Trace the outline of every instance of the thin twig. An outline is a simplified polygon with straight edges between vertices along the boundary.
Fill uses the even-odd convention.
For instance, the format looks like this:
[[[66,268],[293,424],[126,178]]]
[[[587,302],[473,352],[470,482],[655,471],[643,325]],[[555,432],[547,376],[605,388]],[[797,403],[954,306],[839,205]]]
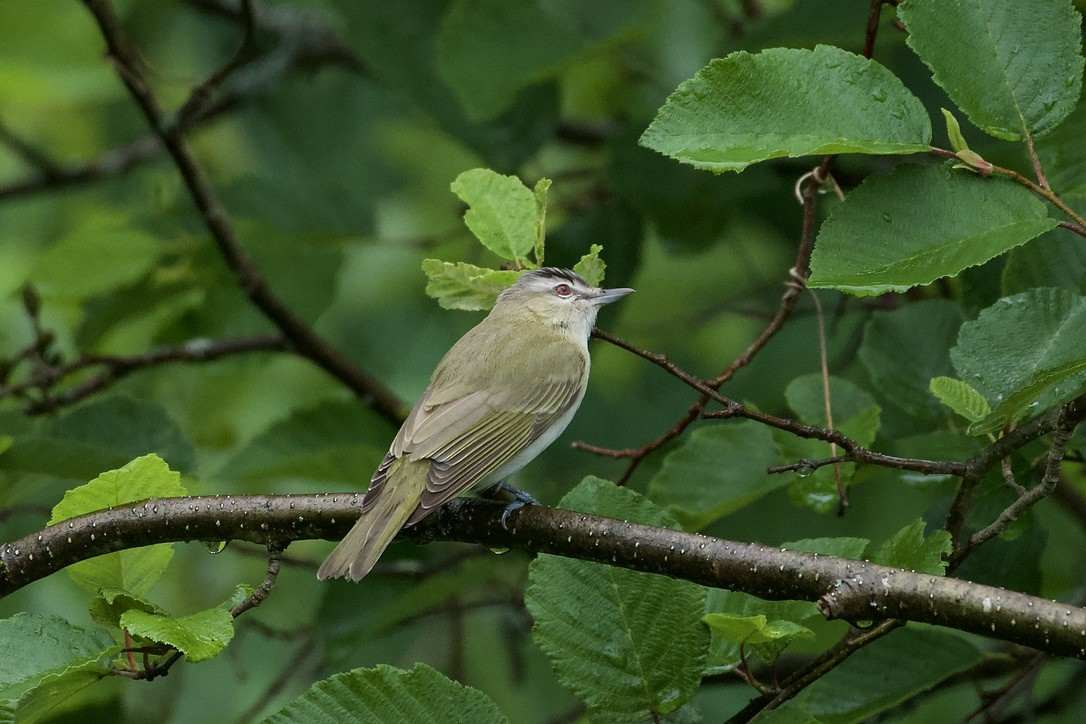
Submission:
[[[977,171],[983,175],[989,175],[994,174],[1006,177],[1018,184],[1024,186],[1056,207],[1063,213],[1074,221],[1078,228],[1086,228],[1086,219],[1071,208],[1056,194],[1049,187],[1039,185],[1015,170],[988,163],[986,172]],[[936,147],[929,147],[930,152],[938,156],[957,159],[957,154],[952,151]]]
[[[814,171],[812,181],[801,192],[803,207],[803,225],[794,265],[789,271],[790,278],[787,283],[775,316],[745,351],[715,377],[703,383],[712,391],[716,391],[733,377],[738,371],[752,362],[754,358],[783,327],[792,314],[799,300],[809,265],[816,221],[815,202],[819,188],[824,181],[827,170],[833,159],[828,155]],[[706,406],[714,397],[703,393],[668,431],[639,447],[614,450],[579,442],[574,443],[574,447],[599,455],[616,459],[625,458],[631,461],[616,482],[621,486],[629,480],[643,459],[663,445],[682,434],[692,423],[700,419]],[[606,334],[595,328],[592,335],[610,342]]]
[[[244,65],[255,54],[256,16],[253,0],[241,0],[240,4],[243,21],[243,37],[233,56],[199,85],[194,88],[185,102],[176,112],[176,123],[183,124],[200,115],[211,97],[223,82],[233,73]]]
[[[53,176],[58,173],[59,168],[55,161],[42,151],[24,139],[16,133],[0,119],[0,142],[12,150],[28,164],[47,177]]]
[[[1035,147],[1032,135],[1026,132],[1026,140],[1028,152],[1032,163],[1039,186],[1044,189],[1050,190],[1050,186],[1044,173],[1038,156]]]
[[[1041,482],[1021,495],[997,516],[996,520],[970,537],[968,541],[951,555],[948,568],[952,570],[974,551],[990,539],[1000,534],[1025,511],[1052,493],[1060,479],[1060,470],[1067,444],[1077,423],[1069,421],[1065,406],[1052,435],[1052,440]]]
[[[258,606],[266,600],[275,584],[281,567],[280,555],[287,545],[279,541],[269,541],[267,545],[267,569],[265,578],[259,586],[248,596],[230,610],[231,617],[236,618],[243,613]]]
[[[70,362],[38,363],[26,379],[18,383],[0,386],[0,399],[8,397],[22,397],[33,391],[41,393],[39,398],[28,403],[23,412],[32,415],[52,412],[104,390],[134,372],[172,363],[203,363],[234,355],[261,351],[270,352],[289,350],[289,345],[280,334],[220,340],[196,339],[177,345],[158,347],[131,356],[84,354]],[[52,393],[53,388],[65,380],[91,370],[98,370],[95,374],[76,385],[59,393]]]

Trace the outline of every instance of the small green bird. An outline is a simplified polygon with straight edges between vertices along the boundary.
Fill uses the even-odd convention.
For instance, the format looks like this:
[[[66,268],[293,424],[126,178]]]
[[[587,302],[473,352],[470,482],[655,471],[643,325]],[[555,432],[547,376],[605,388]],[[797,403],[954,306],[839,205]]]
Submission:
[[[418,522],[440,505],[474,487],[494,487],[535,458],[564,431],[580,405],[587,386],[590,364],[587,342],[600,307],[632,293],[632,288],[599,289],[570,270],[547,267],[526,273],[500,295],[488,316],[456,342],[438,365],[425,392],[409,414],[375,473],[363,498],[361,518],[320,567],[317,578],[346,577],[358,581],[368,573],[400,529]],[[506,512],[531,499],[525,495]]]

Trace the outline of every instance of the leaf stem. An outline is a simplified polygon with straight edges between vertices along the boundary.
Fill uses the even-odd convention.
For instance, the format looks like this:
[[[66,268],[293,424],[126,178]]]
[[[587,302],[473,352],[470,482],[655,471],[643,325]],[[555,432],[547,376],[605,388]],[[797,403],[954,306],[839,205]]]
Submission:
[[[1003,176],[1029,189],[1053,205],[1070,218],[1080,227],[1086,228],[1086,219],[1072,209],[1055,193],[1047,186],[1047,180],[1041,175],[1044,185],[1039,185],[1015,170],[991,164],[988,173]],[[929,151],[936,155],[948,158],[958,158],[957,154],[952,151],[931,146]]]

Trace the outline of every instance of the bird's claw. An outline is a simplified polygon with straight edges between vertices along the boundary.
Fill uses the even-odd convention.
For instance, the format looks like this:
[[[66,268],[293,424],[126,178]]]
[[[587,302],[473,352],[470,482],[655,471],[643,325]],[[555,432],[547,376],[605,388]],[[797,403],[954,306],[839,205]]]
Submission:
[[[527,492],[520,490],[502,482],[495,486],[492,490],[496,493],[512,496],[513,500],[504,508],[500,520],[503,529],[508,530],[508,520],[510,515],[517,510],[528,505],[540,505],[539,501]]]

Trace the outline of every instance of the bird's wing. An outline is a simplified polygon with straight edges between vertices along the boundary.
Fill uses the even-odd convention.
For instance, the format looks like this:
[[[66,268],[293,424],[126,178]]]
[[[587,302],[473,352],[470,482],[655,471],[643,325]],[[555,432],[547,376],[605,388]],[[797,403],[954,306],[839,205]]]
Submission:
[[[434,508],[483,481],[527,448],[579,401],[587,371],[587,352],[576,343],[564,340],[532,346],[522,339],[515,338],[511,345],[525,348],[499,350],[501,355],[510,359],[531,360],[530,364],[514,368],[490,365],[490,375],[497,374],[501,379],[475,379],[484,364],[454,375],[442,364],[436,370],[430,387],[412,411],[396,438],[386,459],[375,474],[371,489],[376,497],[394,459],[401,457],[430,463],[426,489],[408,524],[416,522]]]
[[[546,380],[527,385],[516,399],[496,399],[492,396],[474,404],[469,415],[478,422],[454,437],[443,436],[438,440],[427,440],[409,454],[411,460],[430,460],[427,484],[418,507],[407,523],[413,523],[425,516],[432,509],[466,491],[487,478],[523,451],[567,412],[578,400],[581,393],[581,377],[570,380]]]

